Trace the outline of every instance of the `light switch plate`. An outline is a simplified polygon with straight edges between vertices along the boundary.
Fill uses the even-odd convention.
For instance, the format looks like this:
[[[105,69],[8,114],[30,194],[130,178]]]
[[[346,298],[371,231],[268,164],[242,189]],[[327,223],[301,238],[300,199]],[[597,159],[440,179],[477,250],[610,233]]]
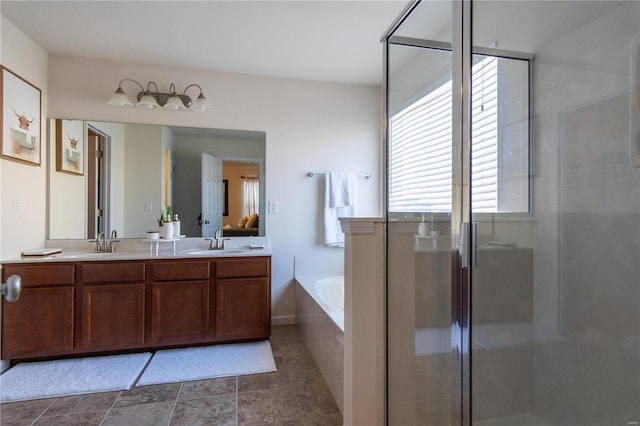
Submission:
[[[13,201],[12,212],[15,214],[22,213],[22,201],[19,197],[15,196],[13,197]]]
[[[269,201],[268,206],[268,213],[271,214],[277,214],[278,212],[278,202],[276,201]]]

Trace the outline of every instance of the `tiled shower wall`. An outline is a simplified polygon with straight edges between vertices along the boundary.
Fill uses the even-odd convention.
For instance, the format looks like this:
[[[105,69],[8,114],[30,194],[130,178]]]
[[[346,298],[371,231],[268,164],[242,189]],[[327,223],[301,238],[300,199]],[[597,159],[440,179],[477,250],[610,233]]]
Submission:
[[[639,4],[631,2],[617,7],[577,30],[547,45],[537,53],[534,78],[535,131],[534,204],[536,215],[534,290],[535,331],[537,343],[534,359],[534,403],[536,413],[552,424],[624,424],[640,417],[640,379],[640,328],[638,324],[640,257],[640,169],[631,167],[628,160],[630,85],[637,70],[629,60],[631,39],[638,34]]]

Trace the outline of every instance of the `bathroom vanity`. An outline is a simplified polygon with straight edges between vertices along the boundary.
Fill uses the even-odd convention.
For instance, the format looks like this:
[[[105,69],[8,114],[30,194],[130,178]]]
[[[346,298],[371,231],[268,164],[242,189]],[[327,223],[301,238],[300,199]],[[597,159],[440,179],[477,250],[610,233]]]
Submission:
[[[219,256],[177,256],[166,258],[156,258],[140,255],[106,260],[98,256],[94,258],[57,258],[3,262],[2,281],[14,274],[22,277],[22,292],[18,301],[11,303],[2,301],[2,359],[22,359],[161,348],[166,347],[268,339],[271,328],[271,255]]]

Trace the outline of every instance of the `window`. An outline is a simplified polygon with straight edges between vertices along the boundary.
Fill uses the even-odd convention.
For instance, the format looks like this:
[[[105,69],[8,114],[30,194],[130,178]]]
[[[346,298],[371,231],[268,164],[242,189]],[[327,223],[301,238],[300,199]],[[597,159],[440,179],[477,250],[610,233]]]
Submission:
[[[472,206],[474,212],[529,212],[528,181],[528,118],[529,114],[528,61],[475,55],[472,70],[471,111],[472,139]],[[389,121],[389,212],[451,212],[452,190],[452,83],[450,79],[435,86],[422,97],[392,116]]]
[[[244,177],[243,184],[243,216],[249,216],[255,213],[258,213],[259,207],[259,178],[248,177]]]

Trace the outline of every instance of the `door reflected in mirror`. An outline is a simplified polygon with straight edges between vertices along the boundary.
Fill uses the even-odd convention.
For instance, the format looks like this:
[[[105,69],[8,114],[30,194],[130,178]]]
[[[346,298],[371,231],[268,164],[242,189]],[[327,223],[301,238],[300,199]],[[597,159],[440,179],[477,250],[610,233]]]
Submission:
[[[74,239],[95,238],[101,231],[108,235],[115,229],[119,238],[144,238],[148,231],[157,230],[162,209],[170,206],[181,222],[180,233],[189,237],[211,236],[219,228],[225,236],[264,235],[264,196],[266,183],[264,178],[266,133],[259,132],[75,120],[52,120],[49,124],[49,142],[48,239]],[[56,171],[56,153],[51,142],[56,140],[56,126],[60,127],[66,123],[84,129],[85,175],[73,175]],[[203,159],[207,155],[220,161],[210,178],[203,177]],[[244,216],[255,218],[250,226],[239,227]],[[246,182],[252,182],[253,191],[246,192]]]

